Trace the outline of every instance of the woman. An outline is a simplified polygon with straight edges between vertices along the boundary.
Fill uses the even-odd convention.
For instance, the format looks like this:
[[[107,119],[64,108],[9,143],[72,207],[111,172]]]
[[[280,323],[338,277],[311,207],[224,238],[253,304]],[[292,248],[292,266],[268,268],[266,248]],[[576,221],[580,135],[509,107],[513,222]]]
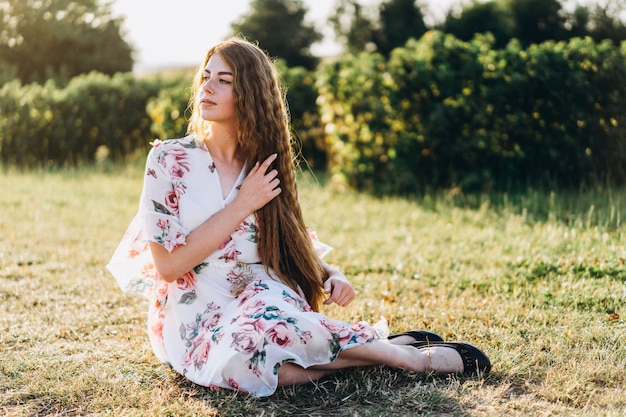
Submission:
[[[363,322],[351,323],[334,320],[319,313],[322,304],[349,305],[356,293],[344,275],[321,260],[311,234],[305,226],[298,200],[286,107],[275,69],[267,55],[252,43],[234,38],[211,48],[198,71],[191,100],[192,114],[187,138],[154,142],[146,163],[146,175],[138,212],[108,266],[124,289],[144,294],[149,300],[149,336],[156,356],[193,382],[214,388],[221,387],[261,396],[271,395],[278,386],[311,382],[342,368],[382,364],[415,372],[485,373],[490,370],[489,360],[479,349],[464,343],[442,343],[440,337],[428,331],[414,331],[389,336],[385,324],[375,327]]]

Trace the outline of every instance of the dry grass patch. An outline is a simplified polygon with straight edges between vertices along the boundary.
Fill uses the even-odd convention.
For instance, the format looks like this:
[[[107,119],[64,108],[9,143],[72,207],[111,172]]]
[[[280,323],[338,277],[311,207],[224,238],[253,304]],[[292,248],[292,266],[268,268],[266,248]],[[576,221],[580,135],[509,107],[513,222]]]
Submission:
[[[349,308],[330,308],[327,313],[343,319],[376,321],[384,315],[393,331],[423,327],[436,331],[448,338],[474,342],[489,353],[495,368],[487,378],[442,378],[409,374],[380,367],[347,371],[314,384],[280,390],[270,398],[254,399],[228,392],[213,392],[184,380],[156,361],[147,342],[144,299],[122,293],[104,267],[136,209],[142,181],[141,169],[128,168],[113,175],[87,170],[68,173],[0,173],[3,190],[0,219],[0,414],[11,416],[76,415],[111,416],[330,416],[622,416],[626,410],[626,312],[626,255],[622,220],[626,207],[626,192],[595,190],[574,195],[530,193],[516,196],[464,196],[453,193],[414,199],[379,199],[348,192],[338,192],[307,177],[302,180],[301,195],[306,218],[322,239],[336,247],[326,259],[347,271],[360,295]]]

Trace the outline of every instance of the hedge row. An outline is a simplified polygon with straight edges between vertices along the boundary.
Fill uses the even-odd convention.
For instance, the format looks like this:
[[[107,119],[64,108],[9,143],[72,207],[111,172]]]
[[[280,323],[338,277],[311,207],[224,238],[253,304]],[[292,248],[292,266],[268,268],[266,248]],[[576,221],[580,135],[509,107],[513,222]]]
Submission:
[[[95,159],[106,158],[115,161],[122,161],[138,152],[146,152],[149,142],[156,138],[162,139],[180,137],[186,134],[189,113],[188,106],[192,75],[191,71],[183,71],[159,76],[138,78],[130,74],[118,74],[112,77],[97,73],[86,74],[72,79],[66,88],[58,88],[52,80],[44,85],[32,84],[23,86],[17,81],[8,82],[0,90],[0,163],[26,168],[45,166],[69,166],[91,164]],[[326,158],[315,101],[316,91],[312,74],[300,68],[289,69],[279,63],[287,84],[296,144],[309,164],[324,168]]]
[[[514,41],[502,50],[493,50],[493,37],[481,36],[468,43],[437,32],[430,32],[419,41],[409,41],[406,46],[395,50],[388,61],[377,55],[365,54],[347,57],[320,70],[319,82],[323,120],[327,125],[330,169],[354,188],[377,193],[410,194],[433,188],[458,186],[464,189],[507,188],[537,184],[579,185],[585,182],[603,180],[622,184],[626,182],[626,89],[626,42],[620,49],[609,42],[597,44],[589,39],[574,39],[566,43],[549,42],[523,49]]]
[[[5,84],[0,92],[0,158],[3,163],[26,167],[46,165],[77,165],[92,162],[99,146],[106,146],[114,159],[121,159],[135,151],[150,135],[151,121],[145,110],[150,98],[156,95],[159,88],[157,84],[138,79],[129,74],[122,74],[111,77],[96,73],[73,78],[66,88],[60,89],[51,81],[44,85],[32,84],[22,86],[16,81]]]
[[[626,42],[620,48],[608,42],[596,44],[591,39],[574,39],[568,42],[549,42],[524,49],[514,42],[503,49],[493,50],[493,38],[484,35],[466,43],[438,32],[432,32],[393,51],[388,60],[377,54],[346,55],[322,65],[315,73],[278,64],[287,85],[294,133],[305,160],[319,170],[326,168],[354,188],[375,193],[413,194],[427,189],[457,186],[467,190],[546,183],[574,185],[601,180],[619,184],[626,183],[626,99]],[[0,162],[25,167],[48,165],[71,165],[91,163],[97,155],[119,161],[138,152],[145,152],[151,139],[183,136],[186,130],[186,111],[191,80],[189,73],[166,77],[138,78],[126,73],[110,77],[94,73],[75,78],[62,90],[53,84],[21,86],[17,81],[5,84],[0,91]]]

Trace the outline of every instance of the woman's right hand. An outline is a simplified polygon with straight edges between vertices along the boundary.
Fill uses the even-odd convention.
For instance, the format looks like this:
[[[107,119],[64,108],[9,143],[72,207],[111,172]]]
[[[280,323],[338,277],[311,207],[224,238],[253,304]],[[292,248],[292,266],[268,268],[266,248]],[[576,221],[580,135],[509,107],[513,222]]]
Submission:
[[[275,169],[268,170],[277,157],[277,154],[272,154],[266,160],[261,163],[258,162],[253,166],[243,182],[236,200],[250,211],[250,214],[261,208],[281,193],[280,182],[278,175],[278,171]]]

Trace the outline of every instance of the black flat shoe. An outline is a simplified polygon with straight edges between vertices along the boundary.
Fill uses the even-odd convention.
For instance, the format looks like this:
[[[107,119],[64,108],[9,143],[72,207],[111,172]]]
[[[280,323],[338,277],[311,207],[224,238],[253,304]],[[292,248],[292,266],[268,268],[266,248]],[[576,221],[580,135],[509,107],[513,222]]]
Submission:
[[[408,336],[414,338],[417,343],[439,342],[443,342],[443,338],[439,335],[433,332],[428,331],[424,330],[412,330],[401,333],[396,334],[392,334],[388,336],[388,340],[390,340],[400,336]]]
[[[491,362],[484,352],[472,345],[460,342],[436,342],[432,343],[424,342],[418,342],[411,345],[419,349],[428,348],[432,346],[445,347],[451,348],[457,351],[461,357],[463,361],[464,368],[462,373],[470,375],[472,374],[485,375],[489,373],[491,369]]]

